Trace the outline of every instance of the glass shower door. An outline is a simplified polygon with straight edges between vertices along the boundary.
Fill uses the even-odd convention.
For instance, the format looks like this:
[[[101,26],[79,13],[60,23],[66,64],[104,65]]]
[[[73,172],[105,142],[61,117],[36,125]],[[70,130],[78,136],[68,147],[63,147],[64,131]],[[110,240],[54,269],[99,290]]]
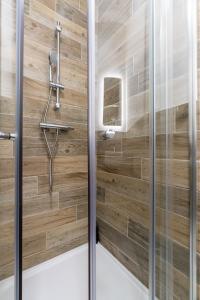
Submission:
[[[22,208],[21,204],[22,198],[22,138],[22,95],[23,51],[23,0],[16,1],[12,0],[2,0],[0,4],[0,298],[7,300],[20,300],[22,296],[22,291],[21,287],[22,279],[21,261],[22,249]]]
[[[154,178],[156,187],[155,208],[156,228],[155,232],[156,244],[155,250],[156,260],[156,293],[159,299],[196,299],[196,215],[197,211],[196,202],[196,111],[196,82],[197,78],[196,59],[196,49],[197,45],[196,32],[196,7],[195,1],[179,1],[155,1],[155,30],[154,35],[155,51],[154,55],[155,73],[155,134],[154,138],[156,142],[155,153],[155,167],[156,173]]]

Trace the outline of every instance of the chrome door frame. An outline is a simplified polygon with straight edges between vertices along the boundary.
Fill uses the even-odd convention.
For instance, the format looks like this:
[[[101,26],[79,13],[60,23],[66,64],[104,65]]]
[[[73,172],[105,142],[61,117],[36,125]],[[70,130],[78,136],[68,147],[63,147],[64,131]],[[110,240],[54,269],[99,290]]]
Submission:
[[[96,300],[96,149],[95,126],[96,122],[95,121],[95,0],[87,0],[88,18],[88,200],[89,222],[88,226],[89,242],[89,251],[88,255],[89,267],[89,300]]]
[[[15,300],[22,300],[22,265],[23,261],[22,254],[22,230],[23,212],[22,208],[23,194],[23,147],[22,143],[23,137],[23,76],[24,54],[24,0],[17,0],[16,3],[16,126],[15,149],[15,213],[15,285],[14,294]]]
[[[198,56],[197,52],[198,46],[198,38],[197,33],[198,27],[198,9],[197,0],[189,0],[187,9],[188,13],[188,23],[189,49],[189,59],[188,63],[189,73],[189,86],[190,84],[189,93],[189,129],[190,151],[190,291],[189,295],[191,300],[197,300],[197,232],[198,228],[197,223],[197,211],[198,207],[197,202],[197,179],[198,181],[197,172],[197,107],[196,102],[198,99],[197,84],[198,86],[198,68],[197,64]]]

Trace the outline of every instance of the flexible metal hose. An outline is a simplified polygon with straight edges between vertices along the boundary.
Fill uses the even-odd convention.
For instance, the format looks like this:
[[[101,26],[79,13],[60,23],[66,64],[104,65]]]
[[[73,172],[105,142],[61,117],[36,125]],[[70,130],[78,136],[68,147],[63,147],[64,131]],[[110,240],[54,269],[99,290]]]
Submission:
[[[52,192],[53,186],[53,161],[56,155],[58,143],[59,133],[59,129],[56,129],[56,134],[55,141],[52,147],[51,148],[50,143],[48,139],[46,131],[48,129],[43,129],[43,132],[45,141],[47,148],[49,160],[49,191]],[[51,87],[49,92],[49,96],[48,101],[43,113],[41,122],[47,122],[47,116],[51,101],[52,95],[52,87]]]

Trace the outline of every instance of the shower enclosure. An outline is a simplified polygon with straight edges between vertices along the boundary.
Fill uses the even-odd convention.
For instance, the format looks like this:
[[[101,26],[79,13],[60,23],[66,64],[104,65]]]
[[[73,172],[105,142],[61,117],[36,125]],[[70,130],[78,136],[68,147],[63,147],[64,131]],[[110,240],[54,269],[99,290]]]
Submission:
[[[200,2],[196,0],[158,1],[154,0],[2,0],[0,4],[1,27],[0,44],[1,53],[0,76],[0,299],[5,300],[47,300],[56,299],[91,300],[152,299],[195,300],[200,299],[199,256],[199,124],[199,22]],[[47,151],[45,141],[55,149]],[[59,124],[59,129],[43,127]],[[41,117],[49,110],[49,119]]]

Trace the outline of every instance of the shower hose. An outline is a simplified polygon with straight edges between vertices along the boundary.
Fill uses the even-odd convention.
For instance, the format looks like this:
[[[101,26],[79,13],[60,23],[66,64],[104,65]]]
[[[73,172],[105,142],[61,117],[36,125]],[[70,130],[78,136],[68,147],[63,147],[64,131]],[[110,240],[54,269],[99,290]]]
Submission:
[[[56,129],[56,134],[54,143],[51,145],[47,135],[47,130],[49,129],[43,128],[43,132],[44,138],[47,148],[48,155],[49,161],[49,191],[52,192],[53,186],[53,162],[57,152],[58,145],[59,129]],[[50,87],[48,101],[43,113],[42,119],[41,121],[45,123],[47,122],[47,117],[48,111],[51,103],[52,97],[52,93],[53,89],[54,88]]]

